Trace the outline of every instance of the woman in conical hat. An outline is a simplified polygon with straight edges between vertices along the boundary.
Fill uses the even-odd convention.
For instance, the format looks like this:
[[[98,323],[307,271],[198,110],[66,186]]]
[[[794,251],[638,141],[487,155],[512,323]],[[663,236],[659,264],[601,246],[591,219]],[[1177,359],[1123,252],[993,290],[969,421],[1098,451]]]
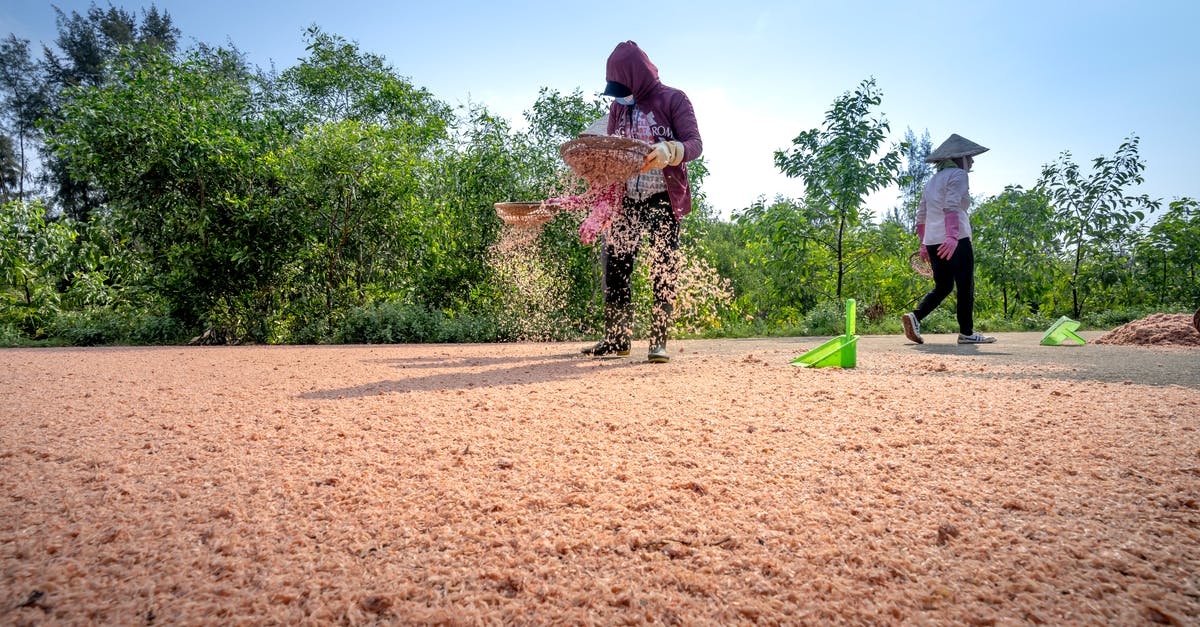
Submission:
[[[921,242],[920,255],[929,261],[933,271],[935,286],[924,297],[916,309],[902,316],[905,337],[918,344],[923,343],[919,325],[952,291],[957,290],[957,320],[959,327],[958,344],[977,344],[994,342],[995,338],[980,334],[973,329],[974,259],[971,238],[972,231],[967,210],[970,204],[968,177],[975,157],[988,149],[956,134],[952,135],[926,158],[927,162],[936,164],[937,171],[924,188],[917,213],[917,232]]]

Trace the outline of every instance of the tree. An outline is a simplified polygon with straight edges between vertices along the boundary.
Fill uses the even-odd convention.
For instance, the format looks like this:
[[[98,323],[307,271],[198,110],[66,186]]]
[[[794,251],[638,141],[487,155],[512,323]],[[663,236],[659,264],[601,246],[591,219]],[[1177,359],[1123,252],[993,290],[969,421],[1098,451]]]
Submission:
[[[915,228],[917,210],[920,198],[926,184],[933,174],[933,166],[925,161],[932,150],[932,145],[927,129],[919,140],[910,128],[907,128],[902,145],[902,154],[904,161],[904,166],[897,179],[900,189],[901,206],[892,210],[887,219],[899,224],[908,232],[912,232]]]
[[[872,107],[880,105],[881,97],[873,78],[862,82],[857,89],[838,98],[828,112],[822,129],[813,129],[802,133],[793,140],[793,150],[775,152],[775,165],[788,176],[802,178],[806,185],[805,198],[808,209],[820,215],[821,230],[799,233],[801,237],[813,239],[831,251],[835,266],[837,299],[842,300],[845,273],[852,265],[869,251],[855,246],[852,236],[865,220],[863,204],[867,195],[886,186],[896,179],[901,153],[895,149],[887,152],[874,162],[869,161],[879,150],[888,133],[889,125],[883,117],[869,118]]]
[[[286,95],[291,121],[301,128],[311,124],[348,120],[385,125],[403,124],[412,141],[426,145],[445,138],[449,109],[425,89],[417,87],[400,75],[380,56],[362,51],[358,45],[337,35],[326,33],[314,24],[305,33],[307,57],[281,74],[279,83]]]
[[[11,200],[19,199],[21,171],[19,159],[13,149],[13,141],[6,135],[0,135],[0,203],[5,203]]]
[[[771,203],[762,198],[734,217],[746,240],[746,265],[763,273],[743,272],[759,280],[752,284],[734,284],[743,289],[744,303],[754,317],[791,325],[797,324],[805,311],[819,303],[822,297],[832,297],[835,288],[826,289],[836,283],[836,277],[825,278],[831,270],[829,242],[816,236],[819,231],[829,232],[837,228],[828,211],[814,209],[802,201],[777,196]]]
[[[1008,317],[1018,313],[1017,306],[1023,306],[1034,312],[1039,310],[1051,285],[1058,256],[1057,227],[1053,212],[1046,197],[1037,191],[1027,191],[1018,186],[1008,186],[1001,194],[980,204],[971,217],[972,227],[977,237],[976,257],[980,277],[999,289],[1003,316]]]
[[[45,135],[52,136],[63,121],[63,111],[77,87],[101,87],[109,78],[109,66],[121,55],[123,63],[136,65],[141,58],[150,58],[158,54],[174,55],[180,33],[167,13],[159,12],[154,5],[143,11],[140,25],[134,13],[110,5],[104,10],[93,3],[85,14],[74,11],[67,13],[55,7],[57,34],[54,47],[43,46],[43,57],[40,66],[40,84],[44,97],[33,116]],[[102,194],[87,181],[75,178],[73,164],[66,162],[63,155],[52,152],[44,155],[40,182],[48,187],[57,209],[75,219],[85,222],[104,201]]]
[[[1148,231],[1138,246],[1139,256],[1144,260],[1150,284],[1155,286],[1157,293],[1157,302],[1161,306],[1173,303],[1181,303],[1193,307],[1200,307],[1200,202],[1190,198],[1180,198],[1171,202],[1168,209]]]
[[[38,335],[49,311],[54,308],[58,297],[55,286],[61,277],[56,270],[75,233],[67,224],[46,219],[46,210],[40,201],[28,202],[18,200],[0,204],[0,324],[16,324],[29,335]]]
[[[32,58],[29,49],[29,41],[11,35],[0,42],[0,92],[3,96],[3,116],[0,120],[16,142],[9,147],[16,160],[16,179],[14,189],[16,198],[24,199],[26,195],[25,184],[29,177],[30,163],[36,142],[38,120],[43,115],[48,103],[44,79]]]
[[[1054,220],[1061,229],[1060,238],[1071,257],[1067,280],[1071,293],[1072,317],[1079,318],[1090,295],[1114,283],[1118,274],[1115,270],[1123,245],[1129,238],[1136,223],[1144,219],[1145,211],[1157,208],[1161,203],[1144,195],[1126,196],[1126,188],[1143,183],[1142,171],[1146,168],[1138,154],[1138,138],[1132,135],[1120,146],[1112,157],[1101,156],[1093,160],[1093,172],[1086,176],[1072,160],[1070,152],[1063,152],[1057,162],[1045,165],[1036,189],[1048,197],[1054,212]]]
[[[287,308],[311,322],[315,308],[306,307],[314,292],[322,298],[321,318],[331,323],[338,312],[363,304],[371,287],[397,289],[411,287],[409,268],[416,247],[412,235],[420,168],[424,166],[420,147],[406,142],[402,133],[372,124],[346,120],[311,127],[279,154],[277,175],[283,186],[278,211],[294,213],[301,240],[298,262],[306,278],[293,286]]]
[[[71,168],[72,179],[88,182],[104,192],[115,224],[144,261],[151,274],[143,279],[170,304],[171,313],[188,326],[208,323],[252,339],[264,339],[269,313],[279,297],[278,280],[298,237],[292,217],[272,202],[279,183],[271,178],[269,151],[283,140],[281,128],[268,116],[264,116],[253,84],[210,72],[206,61],[195,57],[179,62],[160,54],[131,57],[113,66],[114,76],[102,86],[71,90],[52,146]]]

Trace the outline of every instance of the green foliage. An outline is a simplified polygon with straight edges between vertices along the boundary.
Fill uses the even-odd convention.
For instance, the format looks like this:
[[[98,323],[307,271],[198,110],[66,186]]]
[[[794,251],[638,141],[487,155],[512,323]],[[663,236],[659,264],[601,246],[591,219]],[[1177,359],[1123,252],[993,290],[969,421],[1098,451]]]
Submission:
[[[826,227],[814,232],[804,232],[803,236],[825,248],[831,253],[836,280],[836,298],[842,299],[846,272],[867,252],[857,232],[865,217],[863,204],[867,195],[884,187],[896,179],[900,163],[900,153],[897,149],[885,153],[875,162],[870,161],[885,140],[890,127],[884,118],[869,119],[872,107],[879,106],[882,98],[873,78],[861,83],[857,89],[838,98],[826,116],[823,128],[806,131],[794,138],[791,152],[780,151],[775,154],[775,163],[787,176],[802,178],[806,184],[805,203],[807,213]]]
[[[749,264],[758,268],[767,280],[749,295],[751,313],[755,317],[786,324],[796,324],[800,313],[813,307],[826,294],[825,289],[828,284],[828,250],[814,241],[813,233],[832,228],[825,212],[814,211],[806,204],[778,197],[774,203],[768,205],[761,200],[735,217],[744,234]]]
[[[60,298],[57,287],[64,274],[64,255],[77,235],[67,222],[47,220],[45,206],[40,202],[11,201],[0,206],[0,313],[0,323],[12,324],[33,338],[42,335],[46,321],[57,310]]]
[[[352,309],[337,330],[336,341],[344,343],[399,343],[490,342],[499,339],[497,326],[494,320],[486,317],[467,314],[451,316],[442,311],[415,304],[377,301],[369,305]]]
[[[1158,208],[1159,203],[1145,195],[1125,196],[1126,189],[1143,182],[1142,170],[1146,169],[1138,154],[1138,139],[1135,135],[1123,142],[1112,157],[1099,157],[1093,160],[1093,172],[1086,176],[1072,160],[1069,152],[1062,153],[1058,161],[1044,166],[1037,190],[1046,195],[1054,212],[1054,219],[1061,229],[1060,236],[1063,245],[1071,255],[1067,281],[1070,288],[1072,317],[1079,318],[1086,303],[1105,293],[1110,293],[1124,274],[1120,267],[1132,241],[1136,223],[1145,218],[1145,210]]]
[[[405,283],[414,247],[415,213],[420,205],[418,198],[419,172],[424,160],[421,146],[406,141],[403,131],[350,120],[311,127],[278,155],[271,157],[276,179],[285,182],[275,203],[278,212],[289,215],[298,238],[295,260],[306,280],[292,283],[289,307],[330,319],[339,311],[362,303],[379,286],[402,291],[410,286]]]
[[[843,335],[845,331],[846,314],[844,301],[836,301],[826,300],[809,310],[805,316],[803,326],[805,335],[825,336]]]
[[[1026,308],[1034,310],[1045,300],[1052,288],[1058,265],[1060,246],[1057,238],[1060,228],[1046,197],[1040,191],[1026,191],[1017,186],[1009,186],[1000,195],[980,204],[971,217],[977,264],[980,285],[998,290],[1002,316],[1009,316]]]
[[[123,311],[107,308],[97,308],[72,311],[64,311],[57,315],[51,323],[50,335],[74,346],[121,345],[162,345],[183,344],[188,340],[187,331],[178,320],[172,317],[143,311]]]
[[[1160,307],[1176,301],[1194,307],[1200,307],[1200,202],[1189,198],[1181,198],[1171,202],[1167,210],[1150,229],[1137,248],[1137,255],[1144,270],[1144,281],[1151,286],[1155,294],[1154,300]]]
[[[105,188],[115,225],[130,241],[151,270],[146,278],[170,305],[172,314],[189,326],[207,319],[222,306],[227,307],[242,293],[271,294],[286,258],[284,253],[298,238],[289,214],[271,200],[274,182],[263,149],[280,141],[280,128],[259,114],[251,78],[229,76],[212,71],[211,59],[193,58],[179,63],[160,55],[125,63],[114,70],[116,80],[103,87],[80,91],[70,105],[54,146],[75,166],[77,175]],[[266,316],[261,309],[251,317]]]
[[[0,322],[0,347],[4,348],[21,346],[25,345],[26,340],[24,335],[16,325],[10,323]]]

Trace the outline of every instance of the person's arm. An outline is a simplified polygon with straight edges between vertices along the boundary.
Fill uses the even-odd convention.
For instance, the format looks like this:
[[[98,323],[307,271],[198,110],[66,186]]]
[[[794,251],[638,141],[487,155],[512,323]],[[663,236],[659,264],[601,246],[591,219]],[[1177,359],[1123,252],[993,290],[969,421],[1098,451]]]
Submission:
[[[674,139],[660,142],[653,145],[652,149],[646,156],[642,171],[677,166],[700,157],[704,148],[693,108],[689,99],[682,91],[674,90],[671,94],[665,108]]]
[[[683,152],[679,163],[672,163],[668,165],[678,165],[700,157],[703,150],[703,144],[692,104],[686,94],[680,91],[672,100],[670,108],[670,122],[675,139],[682,144]]]
[[[916,218],[916,231],[918,235],[919,245],[919,253],[922,259],[929,261],[929,255],[924,243],[926,227],[927,211],[927,207],[924,193],[922,193],[918,206]]]
[[[948,214],[954,211],[964,209],[969,203],[968,177],[966,171],[961,169],[955,168],[948,178],[945,185],[944,202],[945,212]]]
[[[947,180],[945,194],[944,214],[945,236],[944,242],[939,246],[937,253],[939,257],[948,260],[952,257],[957,247],[960,234],[959,211],[968,200],[968,185],[966,171],[957,168]]]
[[[620,211],[625,182],[620,181],[597,191],[594,195],[594,206],[591,212],[580,226],[579,233],[581,242],[586,245],[592,244],[601,232],[608,228],[614,218]]]

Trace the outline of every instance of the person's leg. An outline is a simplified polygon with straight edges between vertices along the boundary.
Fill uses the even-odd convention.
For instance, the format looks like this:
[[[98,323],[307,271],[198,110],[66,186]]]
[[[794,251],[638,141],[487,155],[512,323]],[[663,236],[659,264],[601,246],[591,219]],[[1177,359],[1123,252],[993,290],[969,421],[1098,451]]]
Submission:
[[[918,306],[913,312],[918,322],[924,319],[938,307],[954,288],[956,275],[953,260],[944,260],[936,255],[937,246],[926,246],[929,255],[935,285],[924,297]]]
[[[973,323],[974,281],[974,267],[973,250],[970,238],[960,240],[955,252],[950,261],[954,268],[954,279],[956,292],[957,306],[956,314],[961,336],[970,336],[974,334]]]
[[[926,246],[933,275],[934,287],[924,297],[915,310],[902,315],[902,323],[904,335],[911,341],[917,344],[925,343],[920,331],[920,322],[936,309],[953,289],[955,278],[954,267],[951,262],[938,257],[936,253],[937,246]]]
[[[960,332],[958,339],[958,344],[983,344],[995,342],[997,338],[988,336],[975,332],[973,325],[974,286],[974,267],[973,248],[970,239],[964,239],[960,241],[953,260],[957,263],[955,277],[957,296],[957,316]]]
[[[614,218],[609,230],[603,237],[601,249],[602,283],[604,306],[604,338],[596,345],[582,349],[584,354],[600,357],[629,355],[632,332],[632,292],[631,281],[634,261],[637,253],[637,239],[632,235],[641,229],[641,217],[636,204],[627,198],[622,211]]]
[[[668,195],[664,193],[649,198],[650,250],[649,256],[650,272],[654,301],[651,322],[649,360],[657,362],[664,362],[669,360],[665,350],[672,320],[677,291],[677,284],[681,260],[679,255],[680,223],[673,215]]]

